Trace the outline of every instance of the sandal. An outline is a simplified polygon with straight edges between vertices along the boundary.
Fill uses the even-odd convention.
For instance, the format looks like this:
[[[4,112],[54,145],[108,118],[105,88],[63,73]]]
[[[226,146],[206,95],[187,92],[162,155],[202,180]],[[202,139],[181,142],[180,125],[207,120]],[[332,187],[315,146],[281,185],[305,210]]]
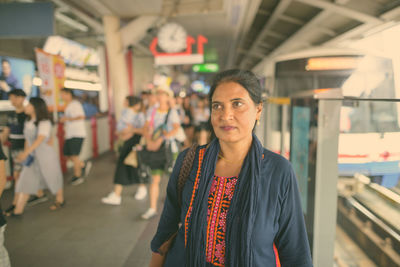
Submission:
[[[55,211],[60,209],[65,206],[65,202],[66,204],[65,200],[62,202],[55,201],[53,204],[53,205],[50,206],[50,210]]]
[[[6,215],[12,213],[14,211],[15,207],[15,205],[10,205],[10,207],[8,207],[4,212],[3,210],[3,215],[9,216],[10,215]]]
[[[22,218],[22,213],[20,214],[16,214],[13,212],[8,212],[4,214],[6,217],[17,218]]]

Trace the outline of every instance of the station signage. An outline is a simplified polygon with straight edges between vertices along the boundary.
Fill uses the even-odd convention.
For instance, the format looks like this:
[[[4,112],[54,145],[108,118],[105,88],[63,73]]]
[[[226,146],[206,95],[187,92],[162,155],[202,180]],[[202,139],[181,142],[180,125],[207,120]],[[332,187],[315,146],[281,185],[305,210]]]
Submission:
[[[152,41],[149,48],[155,58],[155,65],[170,65],[193,64],[198,64],[204,62],[204,44],[208,42],[208,39],[202,35],[198,35],[196,39],[188,35],[186,38],[186,50],[182,52],[172,53],[161,52],[157,50],[158,39],[156,36]],[[193,45],[197,45],[197,50],[193,52]]]
[[[192,66],[192,68],[193,72],[210,73],[214,73],[219,71],[219,65],[215,63],[206,63],[202,64],[196,64]]]

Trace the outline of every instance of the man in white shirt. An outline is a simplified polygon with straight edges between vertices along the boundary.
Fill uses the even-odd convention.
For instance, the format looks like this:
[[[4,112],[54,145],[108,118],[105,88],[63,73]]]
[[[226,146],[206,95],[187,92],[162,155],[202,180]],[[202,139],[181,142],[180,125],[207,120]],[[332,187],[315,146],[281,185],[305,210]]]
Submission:
[[[71,185],[78,185],[84,182],[83,176],[87,176],[90,170],[91,166],[91,162],[84,162],[80,160],[79,155],[80,154],[84,139],[86,137],[85,120],[85,114],[82,106],[80,102],[74,99],[73,90],[65,88],[61,92],[61,97],[66,104],[64,115],[60,120],[63,123],[65,123],[65,141],[64,145],[63,152],[67,159],[72,161],[74,165],[74,175],[71,181]]]

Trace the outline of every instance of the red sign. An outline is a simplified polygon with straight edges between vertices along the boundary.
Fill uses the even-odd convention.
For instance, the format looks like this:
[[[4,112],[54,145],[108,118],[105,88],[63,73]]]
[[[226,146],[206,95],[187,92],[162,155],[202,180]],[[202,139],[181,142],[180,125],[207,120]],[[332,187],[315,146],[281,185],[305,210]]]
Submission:
[[[149,47],[152,53],[156,59],[156,65],[164,65],[185,64],[192,64],[203,63],[204,59],[204,44],[208,42],[207,38],[201,35],[197,35],[197,53],[192,54],[192,45],[196,44],[196,40],[191,36],[188,35],[186,40],[187,44],[187,47],[185,51],[176,53],[169,53],[161,52],[157,51],[158,38],[156,37],[153,39]]]

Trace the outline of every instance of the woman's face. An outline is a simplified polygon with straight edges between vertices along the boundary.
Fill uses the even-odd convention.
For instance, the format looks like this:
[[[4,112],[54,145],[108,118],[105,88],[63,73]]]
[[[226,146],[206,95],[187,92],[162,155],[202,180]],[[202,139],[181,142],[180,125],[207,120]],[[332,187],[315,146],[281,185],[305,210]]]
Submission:
[[[169,98],[168,94],[160,90],[161,91],[157,91],[157,99],[159,103],[163,103],[164,104],[169,102]]]
[[[215,134],[220,141],[231,143],[235,143],[250,137],[256,121],[260,118],[262,110],[262,104],[257,105],[253,102],[247,90],[237,83],[233,82],[225,82],[218,85],[212,97],[211,121]]]
[[[35,113],[33,105],[30,103],[25,107],[25,114],[30,115],[28,116],[32,116],[36,114]]]
[[[141,108],[141,104],[140,103],[138,103],[136,104],[131,108],[136,112],[139,112]]]

